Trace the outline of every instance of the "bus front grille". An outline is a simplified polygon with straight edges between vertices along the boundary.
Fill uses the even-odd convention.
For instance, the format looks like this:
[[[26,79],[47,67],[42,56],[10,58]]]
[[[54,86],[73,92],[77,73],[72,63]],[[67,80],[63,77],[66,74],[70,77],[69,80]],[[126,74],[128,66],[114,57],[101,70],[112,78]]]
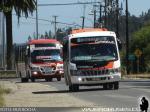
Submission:
[[[81,71],[81,74],[84,76],[88,76],[93,75],[91,76],[96,75],[101,75],[108,74],[108,70],[83,70],[85,71]]]
[[[102,75],[109,74],[109,70],[107,69],[103,69],[105,70],[81,70],[71,71],[71,74],[74,76],[97,76]]]

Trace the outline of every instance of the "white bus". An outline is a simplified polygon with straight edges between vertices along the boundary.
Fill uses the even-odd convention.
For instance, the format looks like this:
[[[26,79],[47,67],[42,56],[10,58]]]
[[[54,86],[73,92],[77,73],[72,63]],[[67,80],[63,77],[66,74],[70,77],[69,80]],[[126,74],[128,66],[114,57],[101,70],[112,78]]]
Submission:
[[[66,85],[68,85],[70,91],[77,91],[79,90],[79,86],[87,86],[98,85],[102,85],[104,89],[119,89],[119,83],[121,76],[120,63],[120,59],[117,40],[116,35],[115,33],[111,31],[107,31],[107,29],[91,28],[87,28],[83,29],[77,29],[72,31],[71,34],[64,38],[63,54],[64,64],[64,74]]]

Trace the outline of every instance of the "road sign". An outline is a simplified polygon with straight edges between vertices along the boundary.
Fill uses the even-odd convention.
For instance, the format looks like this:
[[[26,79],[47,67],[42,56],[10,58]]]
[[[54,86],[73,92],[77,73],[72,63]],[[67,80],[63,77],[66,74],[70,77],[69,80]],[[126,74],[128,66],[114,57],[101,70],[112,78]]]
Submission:
[[[134,54],[130,54],[128,58],[130,61],[134,61],[136,58]]]
[[[137,57],[140,57],[142,55],[142,51],[140,49],[136,49],[134,53]]]

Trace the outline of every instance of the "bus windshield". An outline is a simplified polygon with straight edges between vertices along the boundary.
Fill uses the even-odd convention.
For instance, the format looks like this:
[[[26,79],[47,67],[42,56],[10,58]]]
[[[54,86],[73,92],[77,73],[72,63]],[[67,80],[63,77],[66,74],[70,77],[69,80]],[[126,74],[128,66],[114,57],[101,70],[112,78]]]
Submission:
[[[59,49],[43,49],[39,50],[33,50],[33,52],[31,54],[31,61],[34,62],[40,62],[55,61],[62,61],[62,59],[61,54]]]
[[[82,43],[78,43],[78,42],[74,40],[75,44],[73,43],[71,43],[71,51],[70,49],[71,55],[71,59],[69,59],[73,62],[78,61],[110,61],[117,60],[118,58],[117,50],[116,45],[114,41],[105,41],[101,40],[97,42],[93,42],[93,41],[91,38],[90,40],[92,40],[92,43],[91,41],[90,43],[88,38],[88,41],[84,42],[84,40],[82,40]]]

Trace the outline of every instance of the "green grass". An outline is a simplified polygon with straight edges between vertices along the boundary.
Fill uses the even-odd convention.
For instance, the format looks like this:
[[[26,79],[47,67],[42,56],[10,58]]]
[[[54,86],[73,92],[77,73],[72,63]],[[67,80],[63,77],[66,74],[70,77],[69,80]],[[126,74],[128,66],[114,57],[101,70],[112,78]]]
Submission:
[[[16,72],[17,71],[12,70],[14,71],[0,71],[0,78],[6,78],[17,77]]]
[[[0,93],[0,107],[3,107],[4,105],[4,99]]]
[[[3,107],[5,104],[4,97],[3,99],[3,94],[9,94],[11,91],[11,89],[9,89],[3,88],[0,84],[0,107]]]

